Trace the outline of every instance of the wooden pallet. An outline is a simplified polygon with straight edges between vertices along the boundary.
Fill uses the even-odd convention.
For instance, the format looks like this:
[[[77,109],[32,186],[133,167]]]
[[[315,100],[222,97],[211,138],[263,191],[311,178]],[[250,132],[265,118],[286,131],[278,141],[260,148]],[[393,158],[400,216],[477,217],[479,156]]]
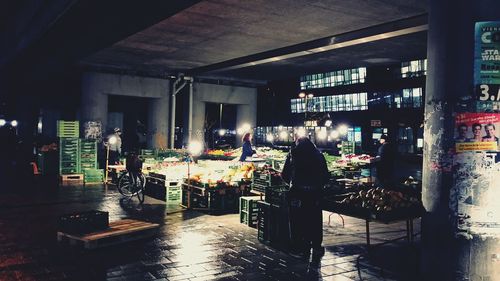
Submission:
[[[63,185],[82,184],[84,183],[84,175],[82,174],[64,174],[60,175],[60,183]]]
[[[129,219],[122,220],[116,221],[109,223],[110,228],[100,231],[81,235],[75,234],[71,234],[60,232],[57,233],[57,238],[59,242],[67,241],[72,245],[83,245],[84,248],[89,249],[99,248],[127,242],[141,239],[153,236],[159,227],[159,224],[149,223],[147,222]]]

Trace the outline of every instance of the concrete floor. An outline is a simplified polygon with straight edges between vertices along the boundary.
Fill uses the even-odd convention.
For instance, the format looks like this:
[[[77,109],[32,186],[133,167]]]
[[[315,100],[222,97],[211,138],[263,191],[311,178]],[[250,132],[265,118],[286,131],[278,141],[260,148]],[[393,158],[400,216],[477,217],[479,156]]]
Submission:
[[[0,196],[0,280],[248,280],[418,280],[419,235],[416,236],[416,242],[410,245],[404,239],[394,243],[379,245],[368,251],[366,246],[365,221],[345,216],[345,227],[339,215],[324,212],[324,242],[326,253],[319,263],[299,259],[259,242],[256,229],[240,224],[238,214],[220,215],[216,216],[177,208],[167,208],[164,203],[147,197],[143,206],[139,206],[134,202],[120,200],[121,196],[113,186],[94,185],[90,186],[57,186],[54,182],[38,181],[26,189],[13,185]],[[110,212],[110,221],[126,218],[134,218],[161,224],[160,231],[152,238],[90,251],[70,247],[56,241],[57,220],[60,215],[94,209]],[[371,223],[371,244],[377,244],[406,235],[406,222],[391,224]],[[415,232],[419,233],[420,221],[415,220]]]

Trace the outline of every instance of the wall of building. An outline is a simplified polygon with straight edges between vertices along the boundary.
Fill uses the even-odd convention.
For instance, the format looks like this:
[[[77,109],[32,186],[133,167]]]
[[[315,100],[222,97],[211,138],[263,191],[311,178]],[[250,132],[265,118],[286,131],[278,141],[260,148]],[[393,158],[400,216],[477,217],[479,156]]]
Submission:
[[[148,119],[148,147],[164,147],[168,133],[169,106],[168,106],[170,91],[170,81],[165,79],[142,77],[135,76],[92,72],[83,73],[82,82],[81,115],[80,116],[80,122],[91,121],[100,121],[103,127],[103,131],[110,129],[108,125],[108,96],[111,95],[150,98],[148,111],[150,112]]]
[[[195,139],[204,141],[205,119],[205,107],[206,103],[218,103],[238,105],[237,112],[236,128],[240,127],[247,122],[252,127],[256,127],[257,117],[257,89],[253,88],[199,83],[195,82],[193,86],[193,111],[192,115],[193,121],[193,129],[192,138]],[[183,127],[187,129],[187,113],[188,109],[184,108],[185,115],[184,120],[186,120]],[[184,141],[186,144],[188,134],[187,130],[184,130]],[[239,145],[241,141],[237,140],[237,145]],[[241,137],[237,135],[237,139]]]

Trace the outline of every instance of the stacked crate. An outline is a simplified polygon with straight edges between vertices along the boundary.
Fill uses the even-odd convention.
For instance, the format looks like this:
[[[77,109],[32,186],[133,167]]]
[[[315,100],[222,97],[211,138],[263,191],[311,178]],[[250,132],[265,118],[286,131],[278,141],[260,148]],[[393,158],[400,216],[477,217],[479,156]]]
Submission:
[[[82,172],[86,169],[97,169],[98,167],[97,156],[97,144],[96,140],[81,139],[79,143],[80,155],[80,161],[81,159],[80,165]]]
[[[61,137],[59,141],[59,171],[60,175],[79,174],[81,170],[80,171],[79,139],[74,137]]]
[[[140,154],[140,158],[143,159],[151,158],[155,158],[155,151],[151,149],[141,149]]]
[[[57,123],[57,136],[61,138],[78,138],[79,136],[79,121],[68,121],[58,120]]]
[[[84,176],[84,181],[86,184],[91,183],[103,183],[104,179],[104,170],[102,169],[90,169],[88,168],[83,170]]]
[[[258,219],[258,213],[259,209],[257,203],[259,201],[261,201],[259,196],[243,196],[245,197],[240,197],[240,223],[246,224],[247,225],[251,227],[257,227]]]

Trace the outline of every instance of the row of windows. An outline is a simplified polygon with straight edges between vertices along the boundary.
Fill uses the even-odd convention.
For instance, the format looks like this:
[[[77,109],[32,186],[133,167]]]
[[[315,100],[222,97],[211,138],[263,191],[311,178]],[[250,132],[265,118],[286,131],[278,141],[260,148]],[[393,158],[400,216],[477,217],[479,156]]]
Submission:
[[[302,90],[318,88],[335,87],[333,86],[356,84],[365,82],[366,74],[366,67],[361,67],[359,68],[349,69],[323,73],[301,76],[300,79],[300,89]],[[423,59],[421,60],[415,60],[401,63],[401,78],[414,77],[426,75],[427,67],[427,59]]]
[[[422,107],[423,97],[422,88],[411,88],[405,89],[399,92],[394,92],[370,93],[368,101],[368,107],[371,108],[381,107],[388,108],[417,108]]]
[[[304,127],[277,126],[273,127],[267,126],[269,127],[259,127],[255,128],[254,136],[257,144],[270,143],[289,143],[293,142],[295,133],[302,131],[303,134],[309,137],[312,141],[318,145],[330,142],[345,140],[359,144],[361,144],[362,139],[361,128],[357,126],[353,127],[347,127],[344,134],[338,132],[337,128],[323,127],[318,126]]]
[[[352,93],[354,94],[349,94],[330,96],[326,96],[307,98],[291,99],[291,113],[316,112],[328,112],[347,111],[368,110],[368,104],[367,93]]]
[[[366,110],[369,108],[375,108],[379,107],[388,108],[420,108],[423,104],[423,97],[422,88],[409,88],[396,92],[388,92],[370,93],[369,95],[366,93],[357,93],[341,95],[306,98],[291,99],[291,113],[317,112],[328,112],[349,111]]]
[[[317,88],[333,87],[340,85],[347,85],[361,83],[365,83],[366,73],[366,68],[362,67],[362,68],[349,69],[317,74],[301,76],[300,81],[300,86],[301,90]]]
[[[426,75],[427,65],[427,59],[422,59],[424,60],[417,60],[406,62],[402,62],[401,67],[401,72],[402,78],[412,77],[416,77]]]

